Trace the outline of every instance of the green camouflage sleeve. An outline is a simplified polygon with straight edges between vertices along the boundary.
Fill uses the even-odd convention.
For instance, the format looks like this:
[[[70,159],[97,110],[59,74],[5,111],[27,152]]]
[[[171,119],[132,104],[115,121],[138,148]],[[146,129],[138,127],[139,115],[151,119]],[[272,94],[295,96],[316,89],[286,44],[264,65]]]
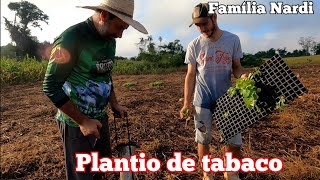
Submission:
[[[65,104],[70,99],[65,93],[62,88],[63,84],[64,84],[71,72],[75,64],[76,59],[75,55],[74,38],[68,38],[61,36],[55,40],[53,48],[50,57],[45,76],[43,83],[43,91],[49,98],[54,104],[58,108]]]

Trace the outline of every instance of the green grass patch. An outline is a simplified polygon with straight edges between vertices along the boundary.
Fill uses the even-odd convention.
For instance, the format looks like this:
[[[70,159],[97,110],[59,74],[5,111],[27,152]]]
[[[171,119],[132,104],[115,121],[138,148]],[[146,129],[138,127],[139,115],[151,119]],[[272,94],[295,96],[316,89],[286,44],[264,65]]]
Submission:
[[[20,60],[8,58],[1,58],[1,83],[4,84],[14,84],[28,82],[33,82],[43,80],[46,70],[48,61],[38,61],[32,58],[27,57],[21,60]]]
[[[157,81],[149,83],[149,86],[156,87],[160,87],[164,85],[165,84],[161,81]]]
[[[291,65],[298,65],[309,64],[320,63],[320,55],[315,55],[311,56],[307,56],[293,57],[285,57],[283,58],[286,63],[286,64]],[[264,61],[267,61],[271,58],[263,58]]]
[[[42,81],[44,77],[46,70],[48,61],[45,60],[41,61],[31,58],[17,59],[1,57],[1,67],[0,71],[1,75],[1,84],[15,84],[29,82]],[[168,57],[169,58],[161,61],[152,62],[146,61],[136,61],[120,60],[116,61],[113,71],[114,74],[124,74],[128,75],[143,74],[161,74],[180,71],[186,71],[186,66],[174,66],[172,60]],[[320,55],[313,55],[315,56],[289,57],[284,58],[285,62],[289,65],[296,65],[307,64],[320,63]],[[163,86],[163,82],[153,82],[148,85],[155,87]],[[122,85],[128,87],[135,86],[134,82],[129,82]]]
[[[138,61],[130,61],[122,60],[120,61],[116,61],[115,65],[113,68],[113,73],[115,74],[126,75],[130,75],[149,74],[160,74],[185,70],[186,66],[177,67],[173,67],[170,63],[164,62],[158,62]]]
[[[48,61],[45,60],[41,61],[27,57],[23,59],[18,59],[1,57],[1,84],[17,84],[21,83],[30,82],[42,81],[44,77],[46,70]],[[173,67],[169,64],[164,62],[158,62],[136,61],[131,61],[119,60],[118,62],[117,60],[113,69],[113,73],[118,75],[123,74],[127,75],[146,74],[160,74],[181,71],[186,71],[186,66],[177,67]],[[133,82],[129,82],[123,86],[129,87],[134,86]]]
[[[137,82],[127,82],[122,85],[122,86],[126,87],[130,87],[138,85],[137,84]]]
[[[309,56],[293,57],[288,57],[284,58],[284,61],[289,65],[296,65],[305,64],[316,63],[320,63],[320,55],[312,55],[314,56]]]

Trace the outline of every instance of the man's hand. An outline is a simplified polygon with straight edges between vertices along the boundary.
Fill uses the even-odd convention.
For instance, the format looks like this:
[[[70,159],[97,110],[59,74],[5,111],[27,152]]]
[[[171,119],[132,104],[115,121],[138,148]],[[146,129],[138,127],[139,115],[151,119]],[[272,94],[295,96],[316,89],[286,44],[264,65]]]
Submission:
[[[111,107],[112,111],[114,112],[114,116],[118,118],[123,118],[127,117],[127,112],[125,108],[119,105],[115,105]]]
[[[247,78],[249,76],[245,73],[244,73],[239,77],[242,78]]]
[[[180,113],[180,118],[183,119],[187,119],[187,118],[192,116],[192,111],[191,113],[192,109],[192,107],[190,104],[189,106],[185,105],[181,108]]]
[[[102,127],[102,125],[98,120],[94,119],[86,119],[88,120],[84,120],[81,125],[79,124],[81,132],[82,132],[84,136],[87,136],[92,135],[99,139],[100,139],[100,135],[99,131]]]

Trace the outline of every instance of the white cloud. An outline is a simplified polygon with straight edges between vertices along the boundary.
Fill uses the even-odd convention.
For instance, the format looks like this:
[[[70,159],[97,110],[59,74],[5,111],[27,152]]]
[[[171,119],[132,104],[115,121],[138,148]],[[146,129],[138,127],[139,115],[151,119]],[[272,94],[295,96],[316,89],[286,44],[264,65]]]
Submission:
[[[129,27],[123,34],[122,38],[121,39],[117,39],[116,56],[130,57],[138,55],[139,51],[136,45],[139,41],[139,37],[140,38],[142,34],[137,31],[131,27]]]
[[[288,50],[300,49],[298,42],[298,38],[303,37],[311,36],[315,37],[315,41],[320,42],[320,23],[316,23],[320,20],[320,1],[313,1],[315,14],[307,15],[271,15],[268,13],[264,15],[218,15],[218,24],[223,29],[235,33],[240,37],[243,51],[245,52],[254,53],[258,51],[267,50],[271,48],[282,48],[287,47]],[[144,25],[153,37],[156,44],[159,44],[158,37],[163,37],[162,43],[167,43],[179,39],[184,47],[193,39],[199,35],[195,27],[188,28],[191,21],[191,14],[193,6],[201,2],[207,2],[202,0],[194,0],[190,1],[182,0],[135,0],[135,11],[134,18]],[[43,24],[43,31],[36,30],[32,30],[33,34],[37,36],[40,41],[46,40],[50,42],[64,30],[70,26],[84,20],[92,14],[92,11],[79,8],[75,8],[76,5],[97,4],[100,0],[57,0],[53,1],[45,0],[29,0],[45,12],[50,17],[49,26]],[[122,38],[117,40],[117,55],[126,57],[137,56],[138,50],[135,44],[138,42],[140,37],[148,37],[142,34],[130,27],[124,34]],[[12,0],[1,0],[1,15],[9,18],[13,18],[13,13],[8,10],[7,5]],[[4,25],[2,22],[1,27],[1,46],[10,42],[9,34],[4,30]],[[241,4],[244,0],[226,0],[218,2],[226,4]],[[302,0],[282,0],[282,2],[290,4],[301,4]],[[262,4],[266,6],[267,11],[269,11],[269,1],[261,0],[256,0],[257,4]]]

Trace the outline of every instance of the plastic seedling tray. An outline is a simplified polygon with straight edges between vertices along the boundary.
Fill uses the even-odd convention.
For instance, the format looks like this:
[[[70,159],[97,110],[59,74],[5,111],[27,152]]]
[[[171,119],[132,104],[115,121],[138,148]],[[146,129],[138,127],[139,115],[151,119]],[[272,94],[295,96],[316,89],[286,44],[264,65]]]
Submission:
[[[226,143],[231,138],[244,130],[259,120],[275,111],[276,105],[282,95],[285,99],[285,103],[287,104],[295,99],[302,94],[307,92],[307,90],[288,66],[279,55],[276,55],[273,57],[258,68],[261,73],[253,78],[257,87],[261,89],[261,90],[257,104],[261,111],[259,112],[254,109],[248,109],[244,104],[243,97],[238,94],[231,97],[227,92],[215,102],[217,103],[212,107],[213,113],[213,121],[216,125],[220,135],[222,143]]]

